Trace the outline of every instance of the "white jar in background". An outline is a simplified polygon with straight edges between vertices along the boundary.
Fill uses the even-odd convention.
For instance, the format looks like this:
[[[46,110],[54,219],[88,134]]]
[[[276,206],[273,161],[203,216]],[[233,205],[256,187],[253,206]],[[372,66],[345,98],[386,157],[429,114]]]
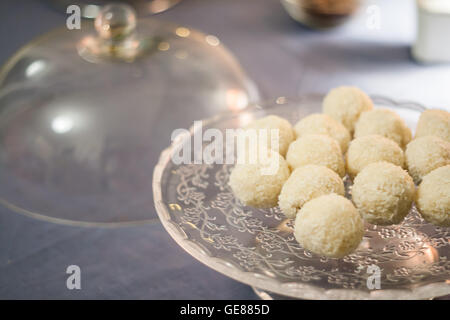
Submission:
[[[412,49],[412,55],[417,61],[425,63],[444,62],[450,62],[450,0],[417,0],[418,17],[417,30],[417,37]]]

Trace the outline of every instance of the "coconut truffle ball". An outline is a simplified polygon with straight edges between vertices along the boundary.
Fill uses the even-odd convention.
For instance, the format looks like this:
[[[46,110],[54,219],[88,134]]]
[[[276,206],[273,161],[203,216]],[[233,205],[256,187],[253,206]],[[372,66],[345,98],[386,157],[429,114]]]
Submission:
[[[422,177],[437,168],[450,164],[450,143],[436,136],[424,136],[413,140],[413,141],[408,144],[405,152],[407,168],[416,183],[420,183]]]
[[[301,207],[310,200],[319,196],[334,193],[341,195],[345,195],[345,189],[342,179],[332,170],[326,167],[315,165],[307,165],[295,169],[289,178],[283,186],[279,198],[279,206],[283,213],[289,218],[294,218]]]
[[[322,134],[327,135],[335,139],[339,142],[342,152],[346,152],[349,143],[351,139],[349,131],[339,122],[329,116],[325,114],[312,114],[302,119],[294,126],[294,130],[296,134],[297,138],[305,135],[314,134]]]
[[[337,173],[342,177],[345,175],[345,167],[339,143],[334,139],[325,135],[305,135],[293,142],[289,147],[286,158],[289,165],[292,170],[301,166],[310,164],[321,165],[329,168]]]
[[[350,201],[344,197],[334,194],[329,194],[318,197],[306,203],[300,210],[296,217],[294,229],[294,235],[297,241],[305,248],[317,254],[335,258],[340,258],[353,252],[358,246],[362,239],[364,232],[364,227],[362,218],[356,209]]]
[[[416,138],[424,136],[431,135],[437,136],[450,143],[450,113],[442,110],[430,109],[423,112],[422,113],[419,119],[416,130]]]
[[[366,112],[363,112],[355,125],[354,137],[356,138],[368,135],[372,135],[375,134],[383,136],[392,140],[404,149],[411,140],[412,136],[411,131],[404,122],[402,118],[392,111],[387,109],[377,109]]]
[[[409,212],[411,208],[415,192],[415,186],[413,180],[406,171],[400,167],[388,162],[377,162],[368,165],[355,177],[352,189],[352,199],[362,217],[370,223],[380,225],[388,225],[400,223]]]
[[[323,101],[323,112],[340,122],[353,134],[355,124],[362,112],[373,109],[373,103],[369,96],[357,87],[346,86],[342,86],[333,89],[327,94]]]
[[[259,208],[264,208],[275,207],[278,201],[278,197],[284,184],[290,175],[290,171],[286,160],[276,152],[269,150],[267,158],[258,157],[255,162],[250,158],[245,159],[242,163],[237,163],[230,174],[229,184],[235,196],[239,199],[246,205],[253,206]]]
[[[270,115],[263,118],[252,121],[245,129],[254,129],[258,130],[257,134],[259,134],[260,130],[266,130],[268,147],[269,149],[271,146],[271,129],[279,129],[279,150],[274,150],[279,152],[283,156],[285,156],[289,146],[295,138],[295,134],[291,124],[287,120],[275,115]]]
[[[350,144],[346,156],[346,160],[347,172],[353,179],[363,168],[372,163],[382,161],[386,161],[402,167],[404,166],[404,152],[394,141],[379,135],[369,135],[354,139]]]
[[[429,222],[439,226],[450,227],[450,164],[436,169],[431,172],[424,177],[422,182],[419,186],[416,195],[416,205],[418,210],[424,219]]]

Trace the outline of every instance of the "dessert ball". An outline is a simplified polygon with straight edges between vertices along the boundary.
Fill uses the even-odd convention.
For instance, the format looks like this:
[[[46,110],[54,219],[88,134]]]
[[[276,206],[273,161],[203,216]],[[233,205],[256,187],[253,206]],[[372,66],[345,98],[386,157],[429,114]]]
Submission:
[[[377,109],[362,113],[355,125],[354,137],[356,138],[368,135],[372,135],[375,134],[383,136],[392,140],[404,149],[411,140],[412,136],[411,131],[407,126],[403,119],[394,112],[387,109]]]
[[[407,168],[416,183],[420,183],[422,177],[437,168],[450,164],[450,143],[436,136],[424,136],[413,140],[413,141],[408,144],[405,152]]]
[[[369,135],[354,139],[350,144],[346,156],[347,173],[353,178],[366,166],[372,163],[382,161],[386,161],[402,167],[404,166],[404,152],[394,141],[379,135]]]
[[[294,170],[289,178],[283,186],[279,198],[279,206],[283,213],[289,218],[294,218],[301,207],[310,200],[319,196],[334,193],[341,195],[345,195],[345,189],[342,179],[332,170],[324,166],[312,165],[305,165]]]
[[[339,142],[342,152],[346,152],[349,143],[351,139],[349,131],[339,122],[329,116],[325,114],[312,114],[302,119],[294,126],[294,130],[296,134],[297,138],[305,135],[314,134],[322,134],[327,135],[335,139]]]
[[[241,163],[237,163],[230,174],[229,184],[235,196],[239,199],[246,205],[253,206],[259,208],[267,208],[276,206],[278,201],[278,197],[284,184],[290,175],[290,171],[286,160],[279,154],[269,149],[267,157],[257,157],[256,162],[247,159]]]
[[[363,220],[351,201],[342,196],[334,194],[329,194],[318,197],[306,203],[300,210],[296,217],[294,229],[294,235],[297,241],[305,248],[317,254],[335,258],[340,258],[353,252],[358,246],[362,239],[364,232]]]
[[[437,136],[446,141],[450,143],[450,113],[446,111],[434,109],[430,109],[423,112],[422,113],[419,119],[416,130],[416,138],[424,136],[431,135]]]
[[[334,139],[325,135],[306,135],[299,138],[290,145],[287,154],[286,159],[292,171],[293,169],[310,164],[321,165],[329,168],[337,173],[342,177],[345,175],[345,167],[341,150],[338,142]]]
[[[270,115],[263,118],[255,120],[248,125],[245,129],[256,129],[258,134],[260,134],[261,130],[267,130],[266,132],[268,147],[269,149],[271,146],[271,129],[279,129],[279,150],[274,150],[285,156],[289,146],[295,138],[295,134],[291,124],[287,120],[275,115]]]
[[[416,195],[416,207],[424,219],[429,222],[436,225],[446,227],[450,227],[450,164],[436,169],[423,177],[423,181],[419,186]]]
[[[370,223],[380,225],[388,225],[400,223],[409,212],[411,208],[415,192],[415,186],[413,180],[406,171],[400,167],[388,162],[377,162],[368,165],[355,177],[352,189],[352,199],[362,217]]]
[[[343,86],[332,89],[326,96],[323,102],[323,112],[340,122],[353,134],[355,124],[362,112],[373,109],[373,103],[369,96],[357,87],[346,86]]]

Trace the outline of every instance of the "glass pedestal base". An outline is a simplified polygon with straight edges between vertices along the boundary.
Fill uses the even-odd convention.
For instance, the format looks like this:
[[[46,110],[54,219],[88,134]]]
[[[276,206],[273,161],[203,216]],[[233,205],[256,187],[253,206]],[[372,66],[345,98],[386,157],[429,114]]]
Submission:
[[[258,297],[263,300],[301,300],[294,298],[290,297],[281,295],[257,288],[252,286],[251,288]],[[441,297],[437,297],[426,299],[427,300],[445,300],[449,298],[450,298],[449,296],[445,296]]]
[[[252,288],[255,293],[260,299],[265,300],[300,300],[295,298],[294,298],[282,295],[281,295],[260,289],[252,286]]]

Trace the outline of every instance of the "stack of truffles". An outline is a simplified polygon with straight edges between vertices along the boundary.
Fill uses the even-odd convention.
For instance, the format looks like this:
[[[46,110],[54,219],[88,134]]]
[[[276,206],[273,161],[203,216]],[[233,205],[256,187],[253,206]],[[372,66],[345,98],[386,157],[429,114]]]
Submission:
[[[388,225],[401,223],[410,210],[414,201],[419,212],[425,220],[436,225],[450,227],[450,113],[440,110],[426,110],[421,114],[413,141],[411,131],[400,116],[388,109],[375,108],[369,96],[356,87],[343,86],[331,90],[323,100],[323,114],[311,114],[292,126],[288,120],[272,115],[254,121],[244,129],[256,129],[258,134],[278,128],[278,152],[270,149],[272,140],[268,140],[268,156],[261,162],[258,156],[255,162],[239,162],[231,172],[229,184],[235,195],[246,205],[262,208],[274,207],[278,205],[287,218],[295,219],[294,234],[297,241],[305,248],[320,255],[339,258],[351,253],[357,248],[364,234],[364,220],[371,224]],[[347,175],[352,180],[351,201],[346,198],[343,178]],[[277,170],[269,174],[262,170],[273,162],[277,163]]]

